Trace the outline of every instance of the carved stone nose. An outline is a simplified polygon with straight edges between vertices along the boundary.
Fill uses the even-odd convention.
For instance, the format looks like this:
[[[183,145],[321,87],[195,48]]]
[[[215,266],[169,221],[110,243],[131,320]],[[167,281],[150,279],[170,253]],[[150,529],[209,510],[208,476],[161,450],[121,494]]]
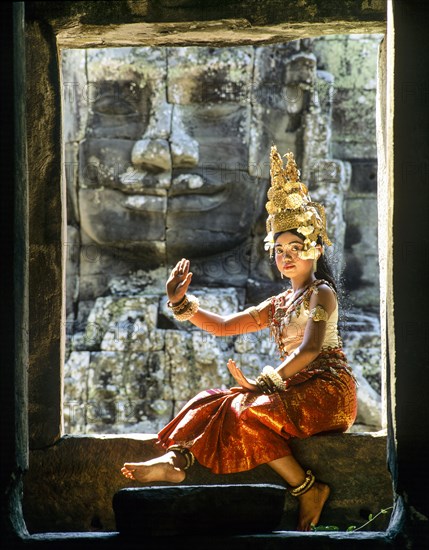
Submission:
[[[172,160],[174,168],[183,168],[197,166],[199,159],[199,149],[198,142],[187,135],[183,133],[178,136],[174,134],[171,145]]]
[[[171,157],[169,145],[167,140],[159,139],[143,139],[136,142],[131,153],[131,158],[133,165],[154,172],[171,171]]]

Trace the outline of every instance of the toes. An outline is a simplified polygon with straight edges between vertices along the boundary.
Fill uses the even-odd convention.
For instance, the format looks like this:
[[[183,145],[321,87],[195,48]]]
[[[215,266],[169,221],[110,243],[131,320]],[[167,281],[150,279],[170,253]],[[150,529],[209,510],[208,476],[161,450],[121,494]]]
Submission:
[[[130,464],[126,464],[121,470],[122,475],[128,479],[133,480],[135,480],[133,473],[135,470],[130,467],[132,465]]]

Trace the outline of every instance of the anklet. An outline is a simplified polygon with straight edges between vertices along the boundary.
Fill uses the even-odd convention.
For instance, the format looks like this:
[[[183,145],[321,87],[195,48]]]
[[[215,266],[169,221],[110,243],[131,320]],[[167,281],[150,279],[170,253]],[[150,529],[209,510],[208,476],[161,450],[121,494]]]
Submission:
[[[315,477],[311,471],[312,470],[307,470],[306,475],[304,482],[300,485],[296,487],[289,489],[290,494],[295,497],[301,496],[301,495],[305,493],[314,485],[315,481]]]
[[[188,449],[184,447],[182,447],[178,445],[173,445],[168,448],[168,451],[172,451],[180,453],[185,459],[186,460],[186,464],[183,468],[183,470],[187,470],[193,465],[195,461],[195,457],[192,452]]]

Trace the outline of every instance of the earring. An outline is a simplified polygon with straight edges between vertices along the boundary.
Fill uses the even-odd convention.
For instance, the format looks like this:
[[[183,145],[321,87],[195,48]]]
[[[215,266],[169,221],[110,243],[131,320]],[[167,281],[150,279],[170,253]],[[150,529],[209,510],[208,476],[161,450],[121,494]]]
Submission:
[[[316,272],[317,270],[317,258],[315,258],[313,262],[313,271]]]
[[[282,271],[281,274],[281,279],[284,279],[284,276]]]

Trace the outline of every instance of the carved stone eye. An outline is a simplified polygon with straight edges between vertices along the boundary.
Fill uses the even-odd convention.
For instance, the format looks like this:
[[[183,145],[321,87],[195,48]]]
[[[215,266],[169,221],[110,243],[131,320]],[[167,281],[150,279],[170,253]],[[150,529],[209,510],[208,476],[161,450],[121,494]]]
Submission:
[[[93,111],[101,114],[116,115],[123,115],[138,114],[137,110],[134,107],[131,103],[122,98],[112,95],[105,95],[95,101],[93,105]]]

